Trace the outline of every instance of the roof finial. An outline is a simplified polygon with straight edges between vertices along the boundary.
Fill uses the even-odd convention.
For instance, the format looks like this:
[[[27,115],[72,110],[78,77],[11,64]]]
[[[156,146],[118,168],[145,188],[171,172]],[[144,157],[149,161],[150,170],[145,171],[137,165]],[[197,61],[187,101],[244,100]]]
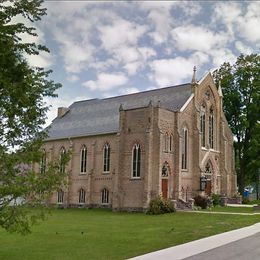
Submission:
[[[223,96],[221,84],[221,80],[219,80],[218,89],[218,93],[220,97],[224,97]]]
[[[191,83],[194,84],[198,83],[197,82],[196,75],[196,66],[194,66],[193,69],[193,74]]]

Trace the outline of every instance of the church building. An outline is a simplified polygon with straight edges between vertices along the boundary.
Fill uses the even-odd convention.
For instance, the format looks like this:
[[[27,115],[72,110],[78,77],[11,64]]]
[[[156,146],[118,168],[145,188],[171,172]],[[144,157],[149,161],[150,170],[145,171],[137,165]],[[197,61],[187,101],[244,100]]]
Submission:
[[[217,88],[210,73],[206,74],[200,81],[196,81],[195,70],[191,83],[179,85],[109,98],[85,100],[75,102],[67,108],[59,108],[57,117],[52,121],[44,147],[45,159],[42,164],[48,161],[61,158],[66,152],[70,151],[72,157],[66,167],[60,162],[60,172],[68,172],[68,185],[59,189],[49,200],[49,204],[59,204],[65,207],[107,207],[117,210],[143,210],[147,208],[151,199],[159,195],[176,201],[180,200],[184,202],[199,194],[219,194],[230,198],[236,191],[236,175],[234,167],[233,144],[233,136],[223,112],[222,104],[223,98],[221,86]]]

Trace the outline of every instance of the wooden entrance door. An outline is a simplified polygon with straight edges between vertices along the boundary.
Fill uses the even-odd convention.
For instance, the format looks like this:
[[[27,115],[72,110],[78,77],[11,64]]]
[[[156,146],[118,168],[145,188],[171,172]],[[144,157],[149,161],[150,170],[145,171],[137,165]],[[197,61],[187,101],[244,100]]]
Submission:
[[[205,192],[209,197],[211,194],[211,181],[209,178],[206,183]]]
[[[162,197],[166,199],[168,198],[168,179],[162,179]]]

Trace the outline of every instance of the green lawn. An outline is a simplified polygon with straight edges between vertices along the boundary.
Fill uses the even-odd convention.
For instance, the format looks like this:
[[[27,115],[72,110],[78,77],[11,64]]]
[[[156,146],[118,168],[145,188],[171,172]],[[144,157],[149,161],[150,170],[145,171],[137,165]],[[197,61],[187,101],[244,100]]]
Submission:
[[[233,207],[227,206],[223,207],[218,206],[208,209],[202,211],[220,212],[224,212],[241,213],[257,213],[260,211],[253,210],[253,207]]]
[[[248,216],[230,215],[204,214],[180,212],[156,216],[147,215],[139,213],[115,213],[105,210],[69,209],[63,210],[54,209],[46,221],[34,227],[32,234],[25,236],[14,234],[10,234],[0,229],[0,259],[49,259],[123,259],[183,243],[222,232],[250,225],[260,221],[260,215]]]

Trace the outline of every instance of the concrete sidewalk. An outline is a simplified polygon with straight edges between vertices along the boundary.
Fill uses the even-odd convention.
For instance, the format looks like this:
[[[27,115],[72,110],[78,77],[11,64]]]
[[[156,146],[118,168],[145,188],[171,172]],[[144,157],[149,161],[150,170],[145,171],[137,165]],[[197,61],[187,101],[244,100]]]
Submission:
[[[165,249],[157,251],[140,256],[130,259],[139,260],[156,260],[160,259],[167,260],[173,260],[182,259],[213,249],[227,244],[236,241],[253,235],[260,232],[260,222],[251,226],[231,231],[212,236],[194,241],[184,244]]]

